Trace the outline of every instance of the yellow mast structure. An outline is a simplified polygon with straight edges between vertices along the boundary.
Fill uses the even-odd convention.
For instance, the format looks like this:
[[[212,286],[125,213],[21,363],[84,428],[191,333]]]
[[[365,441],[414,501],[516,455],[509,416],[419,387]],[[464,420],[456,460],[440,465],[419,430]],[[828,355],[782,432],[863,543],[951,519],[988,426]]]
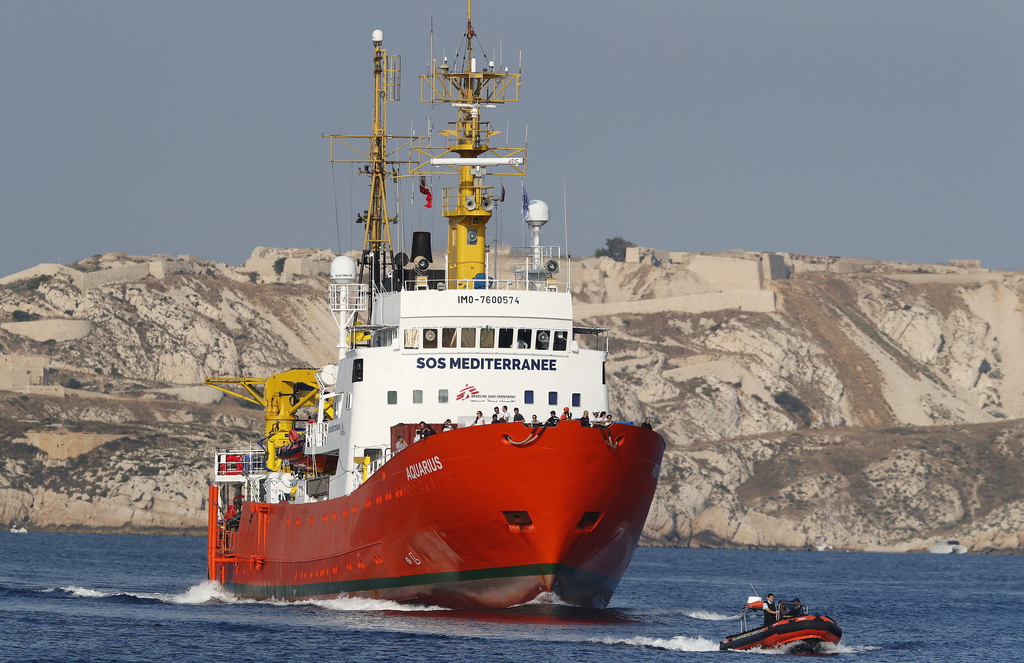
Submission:
[[[445,147],[412,147],[427,158],[409,174],[431,175],[426,166],[445,166],[458,174],[458,186],[444,187],[442,199],[443,215],[448,219],[448,288],[467,289],[484,286],[486,279],[486,228],[496,201],[492,187],[482,185],[484,175],[490,170],[491,175],[525,175],[525,148],[492,148],[489,144],[490,138],[502,132],[494,130],[480,118],[480,109],[517,100],[521,74],[498,70],[493,60],[477,62],[473,54],[472,0],[467,0],[466,51],[457,71],[448,65],[447,57],[439,64],[434,60],[429,74],[421,76],[421,103],[450,103],[457,108],[457,120],[439,133],[448,139]]]
[[[368,209],[357,215],[356,222],[365,224],[363,251],[360,261],[359,280],[364,283],[368,280],[374,290],[379,290],[386,276],[395,268],[390,226],[398,221],[397,215],[392,216],[388,210],[386,182],[389,177],[395,183],[400,175],[399,165],[411,163],[409,159],[401,159],[395,156],[418,138],[408,136],[395,136],[387,134],[387,102],[400,100],[401,55],[389,55],[382,45],[383,31],[375,30],[372,35],[374,46],[373,68],[374,88],[374,101],[372,131],[369,135],[323,135],[330,140],[330,163],[343,163],[360,164],[359,173],[370,178],[370,196]],[[335,143],[340,143],[359,154],[361,158],[343,159],[335,155]],[[368,140],[368,148],[364,150],[350,142],[359,139]],[[388,146],[391,139],[407,141],[394,148]]]

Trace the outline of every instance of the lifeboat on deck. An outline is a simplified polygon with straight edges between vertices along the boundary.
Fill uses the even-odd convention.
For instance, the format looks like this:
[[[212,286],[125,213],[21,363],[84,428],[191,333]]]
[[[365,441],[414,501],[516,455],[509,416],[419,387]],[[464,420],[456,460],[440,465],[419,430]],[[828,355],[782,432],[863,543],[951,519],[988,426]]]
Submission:
[[[842,630],[830,616],[818,614],[808,614],[807,606],[797,600],[780,602],[779,607],[782,618],[768,626],[747,629],[747,616],[763,609],[763,601],[757,595],[749,598],[740,615],[742,632],[726,637],[720,644],[720,650],[738,649],[743,650],[756,648],[769,649],[784,647],[791,653],[819,653],[827,649],[828,645],[837,645],[842,637]]]

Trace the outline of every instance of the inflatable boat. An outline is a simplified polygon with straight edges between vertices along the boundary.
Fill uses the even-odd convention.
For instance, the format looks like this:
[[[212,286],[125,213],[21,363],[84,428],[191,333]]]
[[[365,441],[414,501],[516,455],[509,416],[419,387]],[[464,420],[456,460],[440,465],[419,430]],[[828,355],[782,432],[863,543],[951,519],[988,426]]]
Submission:
[[[720,650],[736,649],[741,650],[756,648],[767,649],[785,647],[792,653],[805,652],[814,653],[822,651],[828,645],[838,644],[842,636],[842,630],[832,618],[826,615],[808,614],[807,606],[796,600],[779,602],[780,619],[770,625],[747,629],[747,616],[763,609],[763,601],[757,595],[749,597],[740,615],[742,632],[726,637],[720,644]]]

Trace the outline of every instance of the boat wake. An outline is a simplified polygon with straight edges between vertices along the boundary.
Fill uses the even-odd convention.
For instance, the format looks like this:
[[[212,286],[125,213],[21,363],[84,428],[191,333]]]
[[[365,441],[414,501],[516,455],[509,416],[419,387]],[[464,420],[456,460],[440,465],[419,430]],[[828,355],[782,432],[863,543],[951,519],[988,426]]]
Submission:
[[[840,643],[834,644],[825,642],[815,644],[814,656],[829,656],[841,654],[847,654],[862,653],[880,650],[882,647],[864,645],[860,646],[851,646]],[[773,648],[764,649],[757,647],[751,649],[741,650],[732,650],[742,653],[768,655],[784,655],[793,653],[792,650],[798,647],[798,643],[791,643],[791,644]]]
[[[739,615],[724,615],[703,610],[683,610],[682,614],[694,619],[710,621],[727,621],[739,619]]]
[[[739,619],[739,614],[731,615],[726,615],[701,609],[695,610],[691,610],[679,608],[671,608],[667,609],[637,609],[636,613],[648,616],[669,615],[680,615],[694,619],[705,621],[730,621]]]
[[[532,600],[518,605],[522,606],[533,605],[560,605],[567,606],[570,604],[564,603],[554,592],[542,592]]]
[[[274,602],[275,604],[296,605],[313,605],[330,610],[339,611],[390,612],[415,612],[438,611],[448,611],[448,609],[438,606],[432,606],[413,604],[403,604],[388,600],[353,597],[342,597],[334,599],[315,599],[293,602]]]
[[[184,592],[177,594],[169,594],[157,592],[131,592],[112,590],[98,590],[74,585],[57,588],[49,588],[41,591],[45,592],[61,591],[76,598],[116,599],[150,601],[174,604],[201,604],[239,602],[238,600],[223,590],[219,583],[209,581],[205,581],[187,588]]]
[[[676,636],[671,638],[654,638],[639,636],[625,639],[609,638],[595,639],[590,642],[614,645],[623,645],[654,648],[677,651],[718,651],[718,643],[714,641],[701,637]]]

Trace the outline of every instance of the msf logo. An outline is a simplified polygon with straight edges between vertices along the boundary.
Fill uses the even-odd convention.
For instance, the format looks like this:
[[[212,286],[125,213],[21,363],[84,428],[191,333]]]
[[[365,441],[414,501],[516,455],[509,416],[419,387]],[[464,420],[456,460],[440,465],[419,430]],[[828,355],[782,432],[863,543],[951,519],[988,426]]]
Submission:
[[[464,388],[460,390],[455,399],[458,401],[466,400],[473,396],[479,395],[479,390],[473,386],[467,384]]]

